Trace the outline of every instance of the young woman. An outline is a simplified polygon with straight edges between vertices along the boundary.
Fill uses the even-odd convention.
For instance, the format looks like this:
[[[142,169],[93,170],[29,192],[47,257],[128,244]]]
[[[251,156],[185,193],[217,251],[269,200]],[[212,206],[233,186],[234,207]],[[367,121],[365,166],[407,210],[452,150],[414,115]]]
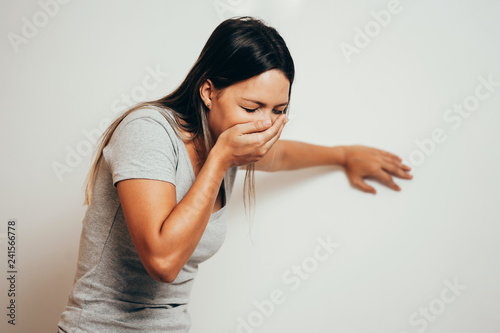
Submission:
[[[225,236],[225,210],[229,200],[238,167],[246,168],[245,188],[253,194],[253,170],[271,171],[286,170],[323,165],[343,165],[352,184],[366,191],[376,193],[362,179],[366,176],[374,176],[395,190],[400,190],[387,172],[409,180],[408,168],[394,154],[363,146],[324,147],[294,141],[278,140],[286,122],[294,74],[294,64],[284,41],[275,29],[250,16],[225,20],[213,32],[186,78],[174,92],[158,100],[139,104],[123,114],[103,133],[97,151],[96,158],[89,173],[85,201],[88,207],[83,223],[74,285],[58,325],[58,332],[188,332],[192,322],[186,306],[199,264],[212,256],[221,246]]]

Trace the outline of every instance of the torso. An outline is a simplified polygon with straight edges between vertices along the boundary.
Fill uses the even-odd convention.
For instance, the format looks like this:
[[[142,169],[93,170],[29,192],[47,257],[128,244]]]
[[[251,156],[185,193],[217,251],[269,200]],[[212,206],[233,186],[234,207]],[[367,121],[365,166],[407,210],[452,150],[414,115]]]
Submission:
[[[183,143],[184,143],[193,167],[194,174],[196,179],[203,166],[200,162],[199,164],[199,159],[193,143],[192,141],[187,142],[183,141]],[[222,183],[212,211],[213,214],[223,207],[222,206],[223,191],[222,187],[224,184]],[[180,130],[183,134],[188,135],[188,133],[181,130]]]

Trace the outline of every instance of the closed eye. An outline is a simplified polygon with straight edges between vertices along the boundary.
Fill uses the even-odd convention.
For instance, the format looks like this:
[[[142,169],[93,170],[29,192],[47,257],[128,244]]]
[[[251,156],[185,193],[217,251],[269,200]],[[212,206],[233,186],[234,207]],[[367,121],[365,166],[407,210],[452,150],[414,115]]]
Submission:
[[[250,113],[252,113],[259,109],[259,108],[254,109],[250,109],[243,107],[241,107],[241,108]],[[284,112],[279,110],[278,110],[274,110],[272,111],[276,114],[281,114]]]

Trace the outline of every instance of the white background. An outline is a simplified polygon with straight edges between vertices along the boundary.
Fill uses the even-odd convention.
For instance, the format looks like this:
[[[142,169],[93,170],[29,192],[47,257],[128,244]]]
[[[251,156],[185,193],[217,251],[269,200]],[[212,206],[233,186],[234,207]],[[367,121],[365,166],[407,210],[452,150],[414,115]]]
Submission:
[[[126,106],[121,95],[137,95],[149,68],[169,73],[140,100],[152,100],[168,94],[183,80],[215,26],[233,15],[253,15],[264,19],[282,34],[295,60],[296,74],[290,111],[294,117],[287,125],[281,138],[331,146],[360,144],[383,149],[401,156],[413,169],[414,180],[394,179],[403,189],[398,193],[373,180],[366,180],[378,190],[375,196],[351,187],[341,167],[318,167],[275,173],[256,172],[257,204],[251,239],[243,205],[243,169],[238,174],[227,216],[228,231],[224,245],[214,257],[202,264],[191,296],[190,311],[194,333],[237,332],[238,318],[254,326],[239,332],[394,332],[485,332],[500,331],[499,303],[500,169],[500,87],[496,87],[459,124],[442,118],[453,105],[473,101],[480,77],[500,83],[499,1],[401,0],[387,25],[374,32],[367,45],[347,59],[341,48],[342,42],[355,46],[356,29],[377,28],[372,12],[387,10],[389,1],[222,0],[218,1],[72,1],[61,5],[45,23],[42,6],[36,1],[1,1],[0,6],[1,111],[0,260],[0,332],[55,332],[73,282],[83,215],[83,184],[91,162],[91,154],[79,153],[70,171],[57,177],[53,163],[67,164],[69,150],[84,152],[90,146],[83,131],[96,131],[104,119],[114,119]],[[7,325],[7,220],[17,219],[16,326]],[[326,260],[313,266],[317,237],[341,244]],[[293,265],[305,265],[310,272],[295,291],[285,278]],[[276,304],[267,317],[254,303],[266,303],[274,289],[283,292],[284,303]],[[38,19],[39,28],[15,48],[8,37],[11,32],[22,38],[23,26]],[[416,142],[429,142],[436,127],[447,138],[428,151]],[[453,295],[445,281],[465,287]]]

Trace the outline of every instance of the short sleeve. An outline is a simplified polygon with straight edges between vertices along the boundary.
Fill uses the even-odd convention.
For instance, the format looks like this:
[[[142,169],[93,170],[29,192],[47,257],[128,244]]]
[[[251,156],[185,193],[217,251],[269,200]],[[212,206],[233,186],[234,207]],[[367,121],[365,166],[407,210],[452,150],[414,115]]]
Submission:
[[[176,168],[178,156],[175,147],[171,138],[165,127],[155,119],[144,117],[140,117],[129,121],[121,126],[119,125],[114,132],[112,140],[103,150],[103,155],[111,173],[114,187],[121,180],[140,178],[161,180],[169,182],[176,185]]]

